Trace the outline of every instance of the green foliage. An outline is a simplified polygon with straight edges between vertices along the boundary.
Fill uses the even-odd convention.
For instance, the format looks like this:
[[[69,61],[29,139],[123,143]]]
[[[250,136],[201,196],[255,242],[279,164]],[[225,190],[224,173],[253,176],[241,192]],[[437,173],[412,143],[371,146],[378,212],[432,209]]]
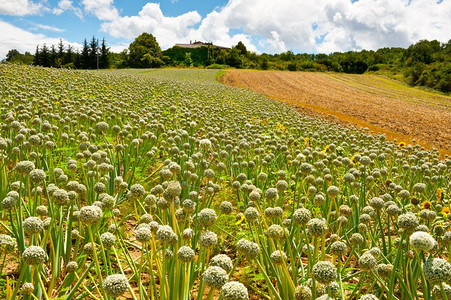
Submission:
[[[98,68],[102,69],[109,68],[110,64],[110,55],[109,48],[107,48],[104,38],[100,47],[99,46],[99,41],[93,36],[89,44],[85,38],[83,45],[81,52],[74,52],[72,46],[69,45],[65,46],[61,39],[57,46],[53,45],[49,48],[45,43],[41,48],[38,44],[34,56],[26,52],[25,55],[29,54],[31,63],[38,66],[60,68],[96,69]]]
[[[135,68],[141,68],[160,67],[164,64],[160,57],[161,49],[155,37],[151,34],[144,32],[139,36],[130,44],[129,49],[129,55],[128,66]]]
[[[208,66],[207,65],[206,69],[226,69],[230,67],[231,66],[226,65],[216,64],[212,64]]]
[[[14,49],[11,49],[7,54],[5,60],[4,58],[4,62],[29,65],[33,63],[33,59],[34,59],[33,55],[28,52],[25,52],[25,54],[21,54],[18,50]]]
[[[209,50],[207,46],[202,46],[194,48],[184,48],[177,46],[173,47],[163,51],[164,55],[170,58],[170,64],[173,66],[186,65],[186,60],[187,56],[185,55],[189,54],[192,63],[188,66],[194,65],[195,66],[208,65],[209,57]]]
[[[237,45],[235,47],[240,53],[242,55],[246,55],[247,53],[247,49],[245,45],[240,41],[239,41]]]
[[[290,50],[279,54],[259,54],[248,51],[246,47],[241,41],[230,49],[218,47],[207,43],[194,48],[187,48],[175,46],[162,52],[155,37],[148,33],[143,33],[130,44],[129,49],[118,53],[110,53],[103,38],[100,48],[98,40],[93,37],[89,43],[85,39],[82,50],[78,52],[74,52],[71,46],[64,46],[61,40],[58,45],[37,47],[34,57],[29,53],[22,54],[15,49],[9,51],[4,62],[39,65],[48,67],[89,69],[104,68],[157,68],[163,66],[199,67],[220,68],[231,67],[249,69],[321,72],[341,72],[355,74],[362,74],[366,72],[373,72],[403,81],[413,86],[423,86],[447,93],[451,92],[450,68],[451,60],[451,40],[446,43],[441,43],[436,40],[430,41],[422,40],[406,48],[382,48],[375,51],[364,50],[360,51],[337,52],[329,54],[317,53],[319,54],[294,53]]]

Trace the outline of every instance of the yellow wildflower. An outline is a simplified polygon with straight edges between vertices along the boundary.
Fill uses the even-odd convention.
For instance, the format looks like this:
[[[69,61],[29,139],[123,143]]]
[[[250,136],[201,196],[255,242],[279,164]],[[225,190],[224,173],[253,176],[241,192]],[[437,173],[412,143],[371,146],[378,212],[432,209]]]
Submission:
[[[437,203],[440,203],[441,200],[443,200],[444,195],[442,190],[440,189],[442,188],[437,188],[436,195],[437,199]]]
[[[242,213],[241,219],[236,222],[235,225],[239,225],[240,224],[244,221],[245,217],[244,213],[243,215]]]
[[[430,201],[426,200],[422,202],[421,205],[421,209],[430,209],[432,206]]]

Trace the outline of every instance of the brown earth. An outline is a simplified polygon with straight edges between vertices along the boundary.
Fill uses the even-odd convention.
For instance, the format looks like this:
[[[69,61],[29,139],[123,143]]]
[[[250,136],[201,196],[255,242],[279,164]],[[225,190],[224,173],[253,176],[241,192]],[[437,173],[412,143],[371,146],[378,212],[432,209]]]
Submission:
[[[414,88],[409,87],[398,82],[379,75],[360,75],[325,73],[232,70],[226,72],[223,78],[223,82],[230,85],[248,89],[261,93],[271,98],[290,103],[295,106],[297,110],[311,114],[319,114],[343,124],[351,124],[358,128],[367,128],[375,133],[384,133],[389,139],[412,144],[418,143],[428,148],[435,147],[443,154],[451,155],[451,97]]]

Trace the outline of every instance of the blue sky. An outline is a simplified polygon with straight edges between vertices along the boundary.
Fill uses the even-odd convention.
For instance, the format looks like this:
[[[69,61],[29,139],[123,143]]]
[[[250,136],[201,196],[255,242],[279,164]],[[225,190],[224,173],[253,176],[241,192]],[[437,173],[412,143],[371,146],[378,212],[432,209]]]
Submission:
[[[451,37],[451,0],[270,0],[251,1],[247,0],[162,0],[158,2],[138,0],[0,0],[0,60],[4,57],[9,49],[15,48],[22,52],[27,51],[33,52],[37,44],[57,44],[60,39],[76,48],[80,46],[85,38],[90,39],[93,35],[100,39],[104,37],[112,50],[117,52],[127,48],[134,38],[143,32],[153,33],[164,50],[174,44],[198,40],[212,42],[216,44],[229,47],[241,41],[252,51],[259,52],[278,53],[290,50],[294,52],[321,53],[389,47],[405,47],[422,39],[435,39],[446,43]]]

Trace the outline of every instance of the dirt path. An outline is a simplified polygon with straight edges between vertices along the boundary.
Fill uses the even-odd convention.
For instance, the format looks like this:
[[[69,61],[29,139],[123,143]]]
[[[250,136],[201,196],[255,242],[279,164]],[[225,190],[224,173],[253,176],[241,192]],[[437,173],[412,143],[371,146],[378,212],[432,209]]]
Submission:
[[[397,82],[381,76],[371,75],[360,75],[317,73],[266,71],[253,71],[233,70],[225,72],[224,83],[230,85],[250,89],[275,99],[287,102],[294,105],[300,111],[328,116],[341,123],[352,124],[358,128],[367,127],[371,131],[385,133],[387,138],[410,143],[415,139],[417,143],[429,147],[436,147],[444,154],[451,154],[451,97],[444,96],[405,86]]]

